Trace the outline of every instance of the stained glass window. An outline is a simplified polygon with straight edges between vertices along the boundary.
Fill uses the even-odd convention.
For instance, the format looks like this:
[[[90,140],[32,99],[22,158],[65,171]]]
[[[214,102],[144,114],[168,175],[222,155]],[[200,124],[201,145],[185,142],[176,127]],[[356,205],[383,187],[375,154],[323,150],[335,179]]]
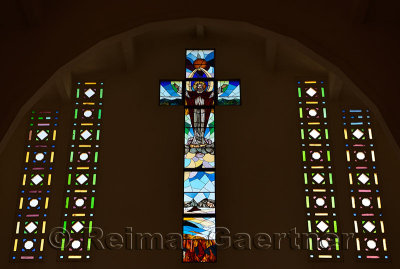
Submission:
[[[215,110],[215,83],[212,79],[214,76],[214,51],[209,50],[205,51],[201,50],[190,50],[186,52],[186,78],[184,95],[185,113],[185,139],[184,144],[185,148],[184,165],[184,184],[186,187],[187,182],[192,186],[201,190],[193,192],[184,191],[184,198],[183,225],[183,247],[184,251],[183,262],[216,262],[215,229],[215,190],[214,186],[215,178],[215,134],[214,130]],[[204,191],[208,188],[201,188],[199,181],[209,185],[210,191]]]
[[[360,260],[389,260],[388,248],[383,218],[381,192],[379,183],[381,180],[377,166],[375,147],[375,143],[372,130],[371,117],[370,113],[368,109],[344,109],[343,114],[344,134],[346,151],[347,171],[350,187],[350,193],[351,205],[353,213],[353,226],[355,234],[357,257]]]
[[[182,91],[181,93],[182,85],[182,81],[160,81],[160,105],[182,105]]]
[[[215,50],[201,50],[196,49],[192,50],[186,50],[186,79],[207,79],[214,78],[215,54]]]
[[[218,96],[218,105],[239,105],[241,104],[240,91],[240,81],[236,80],[231,80],[229,81],[218,81],[218,89],[221,89]]]
[[[99,169],[99,157],[102,116],[103,82],[78,82],[74,99],[72,138],[69,153],[69,157],[67,171],[67,178],[63,212],[62,219],[62,225],[65,235],[61,243],[61,247],[59,255],[59,260],[85,260],[90,259],[91,239],[83,233],[91,233],[93,225],[94,211],[97,177]]]
[[[11,256],[12,261],[19,261],[24,260],[35,261],[44,259],[44,251],[46,235],[46,228],[52,185],[52,176],[54,173],[55,151],[55,143],[57,135],[56,130],[58,126],[59,115],[58,111],[40,111],[34,110],[30,115],[28,134],[24,159],[23,172],[21,176],[21,183],[18,193],[17,218]]]
[[[177,105],[184,104],[184,168],[183,175],[184,179],[183,210],[183,262],[216,262],[215,224],[216,219],[215,202],[215,105],[241,105],[240,80],[228,80],[218,81],[214,80],[215,70],[215,50],[208,50],[195,49],[186,51],[186,81],[176,81],[160,80],[160,105]]]
[[[309,258],[315,260],[332,260],[341,258],[339,246],[339,238],[325,237],[326,233],[338,233],[338,228],[336,210],[336,195],[335,186],[333,181],[332,160],[327,114],[327,108],[326,87],[323,81],[298,81],[297,90],[299,101],[300,133],[301,141],[301,154],[303,173],[303,178],[305,186],[305,199],[308,233],[316,233],[317,237],[309,237]]]

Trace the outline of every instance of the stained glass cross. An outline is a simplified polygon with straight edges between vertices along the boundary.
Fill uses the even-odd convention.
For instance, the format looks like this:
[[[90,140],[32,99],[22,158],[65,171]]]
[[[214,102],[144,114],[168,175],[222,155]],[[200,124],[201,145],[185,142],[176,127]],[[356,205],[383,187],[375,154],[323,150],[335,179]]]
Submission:
[[[240,94],[240,80],[215,80],[215,50],[195,49],[186,51],[186,77],[183,81],[176,80],[172,81],[166,80],[160,80],[160,105],[170,106],[183,105],[185,114],[184,165],[184,198],[183,221],[183,262],[216,262],[215,220],[215,105],[240,105],[241,101]]]

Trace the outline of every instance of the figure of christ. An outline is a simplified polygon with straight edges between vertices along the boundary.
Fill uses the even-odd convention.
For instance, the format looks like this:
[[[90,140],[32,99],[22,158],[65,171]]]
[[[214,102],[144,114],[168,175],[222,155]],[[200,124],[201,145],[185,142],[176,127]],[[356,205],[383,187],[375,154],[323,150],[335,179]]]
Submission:
[[[193,139],[188,142],[189,144],[188,146],[192,148],[200,148],[212,143],[212,141],[205,138],[205,133],[207,125],[210,115],[212,107],[215,105],[214,100],[214,91],[206,91],[207,86],[205,82],[201,81],[196,81],[193,86],[191,91],[185,91],[185,96],[186,106],[189,106],[189,112],[191,123],[193,127],[194,135]],[[223,85],[217,90],[219,95],[227,85]],[[178,89],[178,93],[182,94],[182,88],[175,84],[173,85]],[[197,106],[200,108],[195,108]]]

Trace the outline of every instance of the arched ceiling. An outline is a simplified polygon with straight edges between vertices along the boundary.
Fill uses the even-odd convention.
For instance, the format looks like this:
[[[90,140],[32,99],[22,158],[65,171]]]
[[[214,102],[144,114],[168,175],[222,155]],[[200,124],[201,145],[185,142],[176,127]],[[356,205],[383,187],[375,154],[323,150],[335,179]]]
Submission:
[[[48,78],[60,67],[101,40],[147,23],[166,20],[193,17],[201,17],[243,21],[268,29],[295,39],[341,68],[366,95],[375,102],[384,117],[396,140],[400,145],[400,129],[398,125],[400,118],[397,108],[400,95],[397,79],[400,68],[398,63],[400,59],[400,37],[398,33],[399,20],[395,11],[397,7],[388,1],[326,1],[308,0],[296,2],[284,0],[279,1],[246,1],[238,4],[231,1],[216,1],[203,3],[183,1],[138,1],[114,2],[99,0],[58,2],[43,0],[20,0],[3,4],[0,24],[2,35],[0,46],[2,64],[1,99],[3,104],[0,108],[2,119],[0,126],[0,137],[3,136],[19,109]]]

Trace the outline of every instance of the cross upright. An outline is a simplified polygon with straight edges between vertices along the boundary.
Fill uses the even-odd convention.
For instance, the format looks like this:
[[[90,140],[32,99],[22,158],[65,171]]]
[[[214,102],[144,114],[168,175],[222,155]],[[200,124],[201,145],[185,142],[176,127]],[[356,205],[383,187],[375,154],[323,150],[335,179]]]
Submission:
[[[183,262],[216,262],[215,223],[215,127],[215,105],[240,105],[241,101],[240,94],[240,80],[215,80],[215,50],[209,49],[186,50],[186,75],[185,80],[160,80],[160,105],[170,106],[177,105],[183,105],[185,114],[184,167],[184,194],[183,225]]]

